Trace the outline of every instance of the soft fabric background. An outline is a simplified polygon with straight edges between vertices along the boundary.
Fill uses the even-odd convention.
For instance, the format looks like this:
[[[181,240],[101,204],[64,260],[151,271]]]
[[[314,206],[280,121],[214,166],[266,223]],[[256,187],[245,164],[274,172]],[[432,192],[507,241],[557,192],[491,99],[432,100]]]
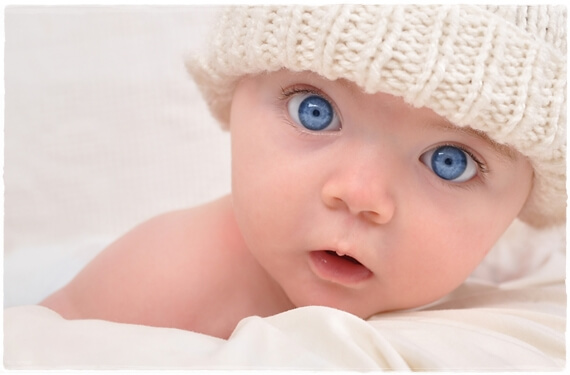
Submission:
[[[181,7],[85,7],[7,7],[5,14],[5,213],[4,244],[5,266],[5,305],[33,303],[66,280],[103,246],[141,221],[165,211],[195,205],[230,191],[229,135],[221,131],[212,118],[184,66],[184,58],[205,44],[207,31],[218,8],[201,6]]]

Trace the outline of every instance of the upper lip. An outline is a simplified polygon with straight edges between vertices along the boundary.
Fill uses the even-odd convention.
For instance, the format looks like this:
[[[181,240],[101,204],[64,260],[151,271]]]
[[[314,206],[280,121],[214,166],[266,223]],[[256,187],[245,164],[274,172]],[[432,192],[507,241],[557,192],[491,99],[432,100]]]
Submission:
[[[338,256],[345,257],[349,257],[353,259],[363,266],[367,268],[365,264],[361,261],[361,256],[354,254],[357,252],[350,249],[345,250],[343,249],[339,249],[339,247],[327,247],[329,248],[324,248],[324,251],[328,251],[336,253]]]
[[[348,257],[355,260],[357,262],[361,264],[362,264],[357,258],[349,254],[346,254],[338,251],[332,250],[324,250],[327,251],[332,252],[337,254],[338,256],[343,257]]]

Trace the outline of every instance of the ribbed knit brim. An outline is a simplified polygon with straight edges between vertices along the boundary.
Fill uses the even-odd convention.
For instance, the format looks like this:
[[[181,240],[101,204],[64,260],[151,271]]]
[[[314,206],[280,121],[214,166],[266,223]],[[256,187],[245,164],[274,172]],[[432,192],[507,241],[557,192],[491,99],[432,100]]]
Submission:
[[[319,7],[297,6],[280,6],[230,7],[223,14],[207,53],[189,60],[187,66],[216,118],[227,128],[233,93],[239,79],[245,75],[288,69],[292,71],[313,71],[330,80],[342,78],[354,82],[367,93],[385,92],[400,97],[415,107],[426,106],[458,126],[467,126],[484,132],[497,143],[511,146],[530,159],[535,173],[533,190],[520,216],[522,220],[539,227],[565,222],[566,195],[566,8],[562,6],[509,6],[439,5],[429,6],[407,5],[396,6],[378,5],[335,5]]]

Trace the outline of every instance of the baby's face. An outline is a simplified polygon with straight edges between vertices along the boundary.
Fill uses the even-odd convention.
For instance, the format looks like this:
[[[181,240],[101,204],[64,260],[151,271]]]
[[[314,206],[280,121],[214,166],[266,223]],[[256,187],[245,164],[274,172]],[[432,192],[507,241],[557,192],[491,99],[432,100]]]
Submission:
[[[347,81],[330,81],[311,73],[280,72],[245,78],[239,85],[234,96],[231,115],[233,191],[234,210],[241,232],[254,257],[280,285],[296,306],[321,305],[339,308],[365,318],[378,312],[415,307],[434,301],[456,288],[480,262],[522,208],[531,188],[533,172],[527,160],[519,154],[493,144],[484,136],[469,130],[459,130],[430,110],[410,107],[400,99],[383,93],[367,95]]]

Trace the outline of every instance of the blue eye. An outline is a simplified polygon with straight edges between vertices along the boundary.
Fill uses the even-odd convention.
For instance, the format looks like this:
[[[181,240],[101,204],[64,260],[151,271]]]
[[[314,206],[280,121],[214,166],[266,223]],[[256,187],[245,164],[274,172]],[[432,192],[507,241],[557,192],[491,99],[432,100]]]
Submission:
[[[464,182],[469,180],[475,176],[477,172],[477,167],[471,156],[464,151],[457,147],[445,145],[424,153],[420,158],[422,162],[428,166],[437,176],[445,180],[456,182]]]
[[[295,122],[312,131],[333,130],[340,130],[340,122],[331,104],[324,98],[315,94],[310,93],[294,95],[288,103],[288,110],[291,117]]]

